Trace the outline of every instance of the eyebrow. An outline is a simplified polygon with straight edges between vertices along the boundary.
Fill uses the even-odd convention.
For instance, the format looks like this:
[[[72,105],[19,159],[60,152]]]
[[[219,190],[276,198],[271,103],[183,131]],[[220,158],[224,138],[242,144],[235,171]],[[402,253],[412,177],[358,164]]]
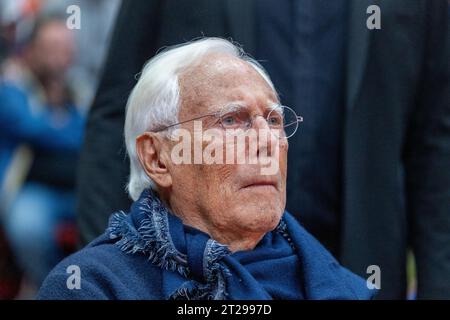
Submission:
[[[248,110],[248,107],[246,103],[238,102],[233,102],[226,105],[220,110],[215,113],[216,114],[220,115],[224,115],[228,113],[243,110]],[[270,102],[270,104],[267,104],[265,108],[265,112],[269,112],[281,106],[281,104],[277,102]]]
[[[267,110],[271,111],[282,106],[281,103],[277,102],[273,102],[275,103],[271,103],[267,108]]]
[[[217,111],[217,114],[222,115],[224,115],[228,113],[237,111],[244,110],[248,109],[248,108],[245,104],[237,102],[232,102],[234,103],[230,103],[224,106],[221,110]]]

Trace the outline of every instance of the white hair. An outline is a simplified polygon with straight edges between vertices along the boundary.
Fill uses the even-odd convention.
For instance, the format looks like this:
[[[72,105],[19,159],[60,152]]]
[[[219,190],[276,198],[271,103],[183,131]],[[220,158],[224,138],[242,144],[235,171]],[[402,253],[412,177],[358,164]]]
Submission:
[[[130,174],[127,189],[130,196],[133,200],[137,200],[144,189],[151,188],[156,190],[156,185],[144,171],[138,157],[136,150],[136,138],[146,131],[151,131],[177,123],[180,104],[179,76],[183,71],[199,62],[206,55],[212,53],[220,53],[229,54],[249,63],[266,81],[276,93],[274,86],[269,77],[261,65],[249,56],[238,46],[224,39],[218,38],[204,38],[165,49],[147,62],[143,69],[140,77],[130,95],[127,103],[125,125],[124,129],[126,146],[130,161]]]

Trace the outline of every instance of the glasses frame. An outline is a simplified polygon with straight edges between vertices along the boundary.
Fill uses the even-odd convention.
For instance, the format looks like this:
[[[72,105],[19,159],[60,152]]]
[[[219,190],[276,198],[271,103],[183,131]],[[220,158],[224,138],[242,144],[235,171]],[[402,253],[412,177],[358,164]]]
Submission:
[[[287,127],[295,124],[296,127],[292,134],[288,136],[278,138],[284,138],[288,139],[294,135],[298,129],[299,123],[303,122],[303,117],[297,115],[295,111],[291,108],[287,106],[281,105],[277,105],[268,113],[267,117],[265,117],[258,115],[253,116],[251,120],[250,125],[245,131],[246,131],[252,128],[254,120],[256,117],[260,116],[264,118],[269,126],[268,120],[272,112],[278,108],[283,108],[282,114],[284,114],[284,110],[288,110],[294,114],[296,120],[288,124],[283,124],[283,129]],[[234,111],[228,111],[224,113],[223,111],[217,111],[217,112],[206,114],[193,118],[173,124],[153,131],[154,133],[158,133],[179,125],[181,125],[193,121],[202,119],[208,117],[216,117],[220,123],[223,129],[226,130],[222,123],[222,117],[223,117],[233,112]]]

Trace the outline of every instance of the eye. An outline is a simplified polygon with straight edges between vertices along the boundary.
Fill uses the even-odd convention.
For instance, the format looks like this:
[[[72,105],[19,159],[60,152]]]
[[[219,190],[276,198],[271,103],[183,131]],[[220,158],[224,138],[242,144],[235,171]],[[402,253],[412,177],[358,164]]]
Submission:
[[[237,120],[234,115],[225,115],[222,119],[222,124],[226,127],[231,127],[237,124]]]
[[[274,127],[279,127],[283,126],[283,117],[279,114],[276,112],[271,112],[267,120],[269,126]]]
[[[247,125],[249,117],[247,113],[242,111],[237,111],[239,112],[233,112],[226,114],[221,117],[221,123],[224,128],[229,129],[239,129],[244,127]]]

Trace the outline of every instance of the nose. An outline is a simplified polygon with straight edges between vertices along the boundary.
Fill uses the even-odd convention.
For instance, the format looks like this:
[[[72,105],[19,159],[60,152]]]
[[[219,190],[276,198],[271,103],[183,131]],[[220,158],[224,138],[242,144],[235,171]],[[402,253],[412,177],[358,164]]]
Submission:
[[[266,157],[266,156],[270,157],[274,155],[274,151],[279,141],[278,137],[273,133],[267,122],[266,118],[260,115],[256,115],[254,118],[253,128],[257,131],[258,140],[257,157]]]
[[[253,125],[252,125],[255,130],[270,130],[270,128],[266,119],[261,115],[255,115],[253,121]]]

